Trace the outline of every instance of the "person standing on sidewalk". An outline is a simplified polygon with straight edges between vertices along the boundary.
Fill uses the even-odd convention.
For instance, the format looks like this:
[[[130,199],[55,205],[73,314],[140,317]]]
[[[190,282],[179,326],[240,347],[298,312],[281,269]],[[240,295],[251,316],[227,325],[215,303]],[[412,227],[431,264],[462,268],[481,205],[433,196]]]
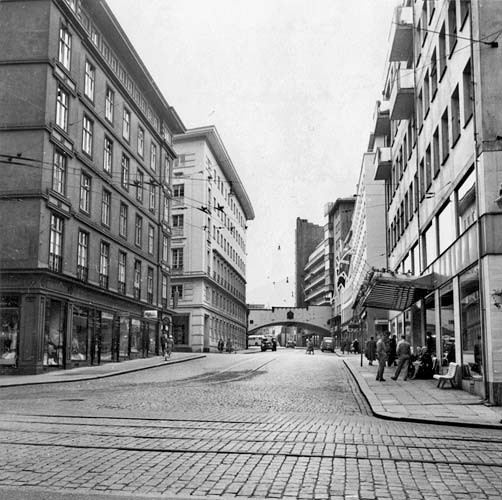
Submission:
[[[376,359],[376,340],[375,342],[373,335],[369,338],[371,339],[366,342],[365,351],[365,355],[369,362],[370,367]]]
[[[387,359],[389,347],[388,344],[389,332],[383,332],[380,337],[376,344],[376,356],[378,360],[378,369],[376,379],[378,381],[386,381],[383,377],[385,366]]]
[[[392,380],[397,380],[402,369],[405,364],[406,368],[404,372],[404,380],[406,381],[408,376],[409,364],[411,356],[411,345],[406,339],[405,335],[403,335],[397,346],[396,352],[398,359],[398,363]]]

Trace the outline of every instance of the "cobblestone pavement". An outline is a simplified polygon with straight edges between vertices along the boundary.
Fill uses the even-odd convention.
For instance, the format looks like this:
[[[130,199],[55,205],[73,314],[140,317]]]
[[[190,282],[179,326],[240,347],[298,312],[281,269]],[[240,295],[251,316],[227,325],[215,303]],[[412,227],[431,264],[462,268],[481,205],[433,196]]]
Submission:
[[[0,417],[0,498],[113,498],[180,498],[437,499],[500,499],[502,495],[502,435],[500,431],[390,421],[374,419],[341,359],[328,353],[307,356],[300,350],[230,355],[210,354],[204,359],[101,380],[43,386],[0,388],[2,406]]]

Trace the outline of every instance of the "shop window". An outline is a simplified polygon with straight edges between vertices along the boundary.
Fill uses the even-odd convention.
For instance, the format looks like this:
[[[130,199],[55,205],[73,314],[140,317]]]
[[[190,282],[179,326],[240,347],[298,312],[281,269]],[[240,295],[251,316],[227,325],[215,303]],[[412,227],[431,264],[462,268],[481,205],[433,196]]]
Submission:
[[[109,361],[112,359],[113,319],[113,314],[106,312],[101,312],[101,316],[97,326],[98,326],[98,333],[99,339],[98,343],[99,349],[99,360]]]
[[[119,357],[123,359],[129,357],[129,330],[130,322],[128,317],[119,317]]]
[[[429,337],[434,339],[434,343],[429,341],[429,346],[432,347],[434,346],[434,350],[430,355],[436,355],[435,345],[436,331],[436,325],[435,304],[434,293],[433,293],[426,297],[424,302],[425,308],[425,324],[426,338]]]
[[[0,366],[16,366],[17,362],[17,357],[19,334],[19,298],[14,296],[0,296]]]
[[[43,366],[55,366],[62,367],[64,363],[64,334],[66,322],[66,311],[64,302],[48,299],[46,308],[44,334],[44,345]]]
[[[476,266],[459,276],[460,315],[462,364],[468,365],[470,375],[475,378],[483,379],[483,354],[480,305],[479,284],[479,275],[478,266]]]
[[[456,360],[455,352],[454,319],[453,294],[453,288],[451,282],[440,290],[440,340],[442,363],[443,366],[447,366],[451,362],[455,362]]]
[[[136,319],[131,319],[130,332],[130,356],[134,358],[141,354],[141,324],[140,320]]]
[[[87,360],[88,356],[88,349],[90,334],[90,323],[89,318],[90,314],[87,308],[74,307],[73,311],[72,330],[70,355],[72,361],[80,361]]]
[[[175,344],[188,344],[189,322],[189,316],[183,316],[177,315],[173,317],[173,335]]]

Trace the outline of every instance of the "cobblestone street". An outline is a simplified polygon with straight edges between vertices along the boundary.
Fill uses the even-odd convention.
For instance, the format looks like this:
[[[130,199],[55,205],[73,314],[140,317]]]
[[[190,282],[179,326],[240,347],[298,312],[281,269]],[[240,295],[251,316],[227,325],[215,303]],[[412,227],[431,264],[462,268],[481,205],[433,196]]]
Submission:
[[[374,417],[341,359],[331,353],[305,357],[303,349],[229,355],[208,354],[205,358],[100,380],[48,385],[1,388],[2,410],[0,421],[0,498],[102,498],[100,494],[114,498],[217,498],[334,498],[365,499],[502,498],[502,431],[378,420]]]

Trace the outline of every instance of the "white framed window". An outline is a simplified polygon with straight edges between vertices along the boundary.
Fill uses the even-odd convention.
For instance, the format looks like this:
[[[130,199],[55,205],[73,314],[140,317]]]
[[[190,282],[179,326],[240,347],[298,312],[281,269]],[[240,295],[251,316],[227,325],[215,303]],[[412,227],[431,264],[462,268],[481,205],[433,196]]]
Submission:
[[[64,222],[62,218],[53,214],[51,216],[49,246],[49,269],[56,272],[62,271],[63,241],[63,232]]]
[[[138,127],[137,146],[138,153],[143,159],[144,153],[144,143],[145,139],[144,130],[142,127]]]
[[[155,189],[154,180],[150,178],[149,189],[149,210],[154,211],[155,209]]]
[[[140,299],[141,297],[141,261],[135,259],[134,266],[133,284],[134,298],[136,299]]]
[[[138,215],[136,215],[135,224],[135,243],[137,246],[141,246],[142,242],[143,222],[143,218]]]
[[[157,148],[156,144],[152,142],[151,144],[150,153],[150,168],[154,171],[156,171],[157,157]]]
[[[102,224],[108,227],[110,226],[111,214],[111,194],[108,190],[103,190],[102,194],[101,215],[101,220]]]
[[[154,272],[153,268],[148,267],[147,272],[147,299],[148,303],[153,303],[153,296]]]
[[[164,262],[168,262],[169,255],[168,250],[169,252],[169,238],[165,235],[163,235],[162,238],[162,259]]]
[[[143,203],[143,193],[144,175],[142,171],[138,169],[137,171],[136,188],[136,198],[139,202]]]
[[[131,119],[131,115],[129,111],[125,107],[123,110],[122,137],[125,139],[129,142],[130,140],[130,133]]]
[[[70,70],[71,58],[71,36],[68,29],[62,26],[59,31],[58,61],[68,70]]]
[[[88,271],[88,263],[89,241],[89,233],[79,230],[78,237],[77,260],[77,278],[83,281],[87,281]]]
[[[102,288],[108,288],[109,278],[109,271],[110,249],[110,245],[105,242],[101,242],[100,245],[99,275],[99,283]]]
[[[123,154],[122,156],[121,165],[121,183],[122,187],[128,191],[129,189],[129,180],[130,170],[129,166],[130,162],[128,157]]]
[[[173,217],[173,228],[181,228],[181,230],[184,226],[184,215],[182,214],[174,214]]]
[[[128,220],[128,206],[125,204],[123,202],[120,206],[119,225],[119,235],[125,238],[127,238]]]
[[[106,87],[105,98],[105,117],[109,122],[113,123],[114,113],[114,103],[115,95],[113,90],[108,86]]]
[[[95,83],[96,69],[94,65],[87,60],[86,60],[85,64],[84,87],[84,93],[90,100],[94,101]]]
[[[66,177],[66,155],[65,155],[56,149],[54,151],[53,168],[52,189],[60,194],[65,195]]]
[[[66,132],[68,131],[68,122],[69,100],[69,94],[59,85],[57,89],[56,110],[56,125]]]
[[[154,251],[154,227],[151,225],[149,225],[148,228],[148,253],[152,255],[153,255]]]
[[[175,270],[183,270],[183,266],[184,254],[183,248],[176,248],[172,249],[172,268]]]
[[[91,119],[84,114],[83,121],[82,148],[83,152],[92,157],[93,147],[93,123]]]
[[[89,213],[90,209],[90,204],[91,182],[91,177],[82,172],[80,182],[80,197],[79,206],[80,210],[85,211],[83,212]]]
[[[126,294],[126,279],[127,259],[127,255],[125,252],[119,251],[118,266],[118,289],[119,293]]]
[[[167,196],[164,196],[163,199],[163,213],[162,218],[163,216],[163,221],[167,224],[169,220],[169,200]]]
[[[104,140],[103,159],[103,169],[106,173],[110,174],[112,173],[113,157],[113,142],[109,138],[105,136]]]
[[[167,309],[168,303],[167,305],[168,295],[168,279],[166,275],[162,273],[161,282],[161,298],[162,306]]]

